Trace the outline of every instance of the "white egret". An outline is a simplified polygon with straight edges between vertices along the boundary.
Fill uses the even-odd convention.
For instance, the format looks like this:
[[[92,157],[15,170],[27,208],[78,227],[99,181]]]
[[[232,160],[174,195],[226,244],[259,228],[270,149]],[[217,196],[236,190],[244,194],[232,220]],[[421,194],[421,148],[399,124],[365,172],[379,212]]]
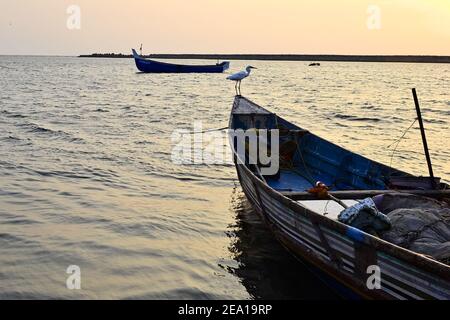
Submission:
[[[241,95],[241,89],[240,91],[241,81],[249,76],[250,76],[251,70],[256,68],[252,66],[248,66],[246,69],[246,70],[236,73],[227,77],[227,79],[232,81],[236,81],[235,89],[237,95]]]

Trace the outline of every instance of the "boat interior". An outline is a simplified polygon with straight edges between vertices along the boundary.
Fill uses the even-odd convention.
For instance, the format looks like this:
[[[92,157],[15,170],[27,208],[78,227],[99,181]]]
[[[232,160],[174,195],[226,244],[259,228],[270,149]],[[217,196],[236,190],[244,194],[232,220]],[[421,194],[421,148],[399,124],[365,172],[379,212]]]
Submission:
[[[262,176],[256,166],[248,166],[256,175],[261,177],[270,187],[284,194],[305,193],[316,185],[318,181],[322,182],[332,191],[384,190],[395,189],[407,190],[412,189],[430,189],[432,186],[429,178],[418,178],[396,169],[384,165],[347,150],[321,138],[291,123],[244,98],[239,98],[232,109],[231,128],[245,130],[254,129],[259,130],[264,129],[269,130],[278,129],[280,137],[279,148],[280,168],[276,175]],[[327,214],[329,218],[336,220],[343,207],[331,200],[302,200],[301,204],[316,212],[322,214]],[[363,197],[343,201],[349,206],[356,205]],[[268,148],[270,151],[270,139],[267,139]],[[448,188],[443,183],[441,188]]]
[[[265,129],[269,130],[278,129],[280,136],[280,172],[276,175],[264,178],[273,189],[282,192],[303,192],[315,186],[316,182],[320,181],[324,183],[332,190],[384,190],[389,188],[392,178],[407,177],[411,175],[370,160],[331,143],[293,124],[262,108],[241,101],[233,110],[232,127],[236,129]]]
[[[271,144],[276,142],[280,144],[274,147],[279,150],[279,165],[276,174],[264,175],[262,168],[267,167],[260,158],[248,160],[251,148],[248,138],[233,141],[236,154],[255,175],[273,189],[314,212],[384,239],[389,242],[400,245],[431,257],[446,264],[450,264],[450,254],[447,248],[450,243],[450,225],[447,218],[450,213],[450,188],[438,178],[417,177],[368,159],[325,140],[289,122],[244,98],[238,96],[233,107],[230,123],[230,129],[240,129],[246,132],[254,131],[258,145],[267,145],[267,157],[273,154]],[[278,129],[279,138],[272,139],[273,129]],[[417,234],[416,241],[409,241],[408,234]],[[324,194],[319,194],[321,187]],[[265,129],[268,135],[262,134]]]

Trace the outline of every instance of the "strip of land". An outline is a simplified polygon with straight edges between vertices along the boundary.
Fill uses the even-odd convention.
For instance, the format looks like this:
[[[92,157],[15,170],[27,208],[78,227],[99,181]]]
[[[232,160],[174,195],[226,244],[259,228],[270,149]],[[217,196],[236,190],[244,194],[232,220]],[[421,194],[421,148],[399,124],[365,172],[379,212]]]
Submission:
[[[152,54],[144,56],[145,58],[156,59],[200,59],[205,60],[209,59],[214,60],[257,60],[280,61],[294,61],[339,62],[389,62],[412,63],[450,63],[450,56],[430,56],[400,55],[306,55],[288,54],[284,55],[272,54]],[[80,55],[81,58],[132,58],[132,55],[108,53],[104,54],[98,53],[88,55]]]

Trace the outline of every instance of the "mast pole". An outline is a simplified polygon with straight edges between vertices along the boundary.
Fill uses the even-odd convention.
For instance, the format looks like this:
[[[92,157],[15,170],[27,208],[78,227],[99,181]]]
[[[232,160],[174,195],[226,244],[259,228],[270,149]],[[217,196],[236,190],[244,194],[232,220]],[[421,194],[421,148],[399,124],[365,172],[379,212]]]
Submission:
[[[416,89],[414,88],[413,87],[412,91],[416,108],[417,115],[421,133],[424,150],[428,167],[428,169],[431,181],[431,185],[433,189],[437,189],[436,182],[434,176],[431,159],[430,155],[427,141],[426,134],[423,122],[422,115],[419,102],[417,95]]]

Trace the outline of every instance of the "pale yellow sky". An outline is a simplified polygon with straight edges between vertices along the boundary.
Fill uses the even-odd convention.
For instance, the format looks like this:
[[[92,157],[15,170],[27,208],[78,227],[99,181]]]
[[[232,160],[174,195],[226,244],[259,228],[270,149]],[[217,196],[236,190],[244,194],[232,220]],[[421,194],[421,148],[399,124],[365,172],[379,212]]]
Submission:
[[[137,47],[143,42],[145,53],[297,53],[348,54],[425,54],[450,55],[450,0],[226,0],[43,0],[0,0],[0,54],[75,55],[96,52],[129,52],[131,47]],[[80,29],[71,30],[66,26],[69,15],[66,11],[70,5],[77,5],[81,10]]]

